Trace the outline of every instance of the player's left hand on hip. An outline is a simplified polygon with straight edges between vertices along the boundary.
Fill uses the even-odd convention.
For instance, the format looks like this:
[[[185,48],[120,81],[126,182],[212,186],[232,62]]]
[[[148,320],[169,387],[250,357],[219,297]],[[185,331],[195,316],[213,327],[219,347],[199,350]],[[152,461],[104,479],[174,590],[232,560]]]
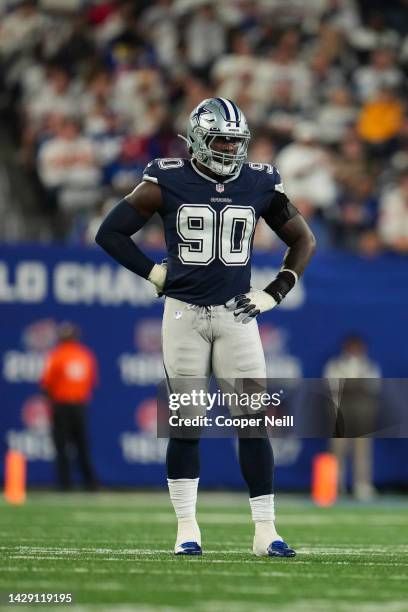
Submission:
[[[298,276],[294,271],[287,269],[283,269],[278,274],[276,278],[263,290],[252,291],[245,294],[239,294],[224,304],[226,308],[233,311],[236,321],[244,323],[248,323],[259,314],[272,309],[280,303],[294,286],[298,280]]]
[[[160,264],[155,264],[152,269],[149,275],[148,279],[154,286],[156,290],[158,298],[162,295],[166,279],[167,273],[167,263]]]
[[[245,294],[239,294],[227,302],[226,302],[225,306],[228,310],[233,311],[236,322],[248,323],[261,313],[274,308],[278,303],[273,297],[264,291],[260,290],[256,290]]]

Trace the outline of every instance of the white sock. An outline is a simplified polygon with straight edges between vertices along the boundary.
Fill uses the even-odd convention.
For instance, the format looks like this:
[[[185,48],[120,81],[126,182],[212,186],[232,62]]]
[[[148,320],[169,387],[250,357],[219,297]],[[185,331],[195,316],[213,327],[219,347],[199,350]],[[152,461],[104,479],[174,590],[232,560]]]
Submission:
[[[176,541],[176,547],[185,542],[190,541],[194,541],[201,545],[201,536],[199,527],[196,518],[196,512],[197,492],[199,479],[186,479],[168,479],[168,483],[170,498],[178,520],[178,529]]]
[[[269,494],[267,495],[263,495],[251,498],[249,498],[249,502],[251,507],[252,517],[253,521],[256,523],[260,521],[265,522],[274,522],[275,518],[274,503],[274,494]]]
[[[253,546],[254,553],[258,555],[266,555],[268,546],[274,541],[278,540],[282,541],[282,539],[277,532],[275,526],[274,495],[272,494],[250,498],[249,500],[251,508],[252,516],[255,526],[255,532]]]

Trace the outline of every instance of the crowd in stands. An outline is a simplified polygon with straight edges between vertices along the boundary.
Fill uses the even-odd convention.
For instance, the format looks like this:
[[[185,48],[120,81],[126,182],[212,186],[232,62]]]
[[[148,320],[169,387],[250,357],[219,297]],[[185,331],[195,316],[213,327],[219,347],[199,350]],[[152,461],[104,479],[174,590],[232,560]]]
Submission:
[[[408,254],[408,134],[407,105],[408,45],[408,1],[306,0],[152,0],[148,1],[116,0],[41,0],[33,1],[4,1],[0,6],[0,51],[3,121],[9,121],[19,165],[37,183],[35,206],[49,218],[56,239],[91,243],[103,214],[140,181],[144,166],[154,157],[187,157],[185,146],[177,134],[184,134],[189,113],[202,98],[220,96],[233,99],[246,113],[252,133],[249,160],[275,164],[282,176],[286,192],[312,226],[320,248],[340,248],[369,255],[385,250]],[[143,244],[155,247],[164,244],[158,220],[143,230]],[[262,249],[277,248],[278,242],[269,229],[259,223],[255,244]]]

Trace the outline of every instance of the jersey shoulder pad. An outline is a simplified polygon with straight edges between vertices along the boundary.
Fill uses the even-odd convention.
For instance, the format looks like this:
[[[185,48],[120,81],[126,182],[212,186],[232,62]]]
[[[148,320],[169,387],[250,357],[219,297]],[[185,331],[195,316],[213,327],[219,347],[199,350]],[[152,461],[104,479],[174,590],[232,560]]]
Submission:
[[[159,185],[165,186],[174,176],[174,172],[180,171],[185,165],[185,160],[181,158],[158,158],[148,163],[143,172],[142,180],[149,181]]]
[[[272,190],[284,193],[284,190],[281,177],[276,167],[271,164],[254,162],[247,162],[248,170],[258,177],[258,184],[260,183],[268,190]]]

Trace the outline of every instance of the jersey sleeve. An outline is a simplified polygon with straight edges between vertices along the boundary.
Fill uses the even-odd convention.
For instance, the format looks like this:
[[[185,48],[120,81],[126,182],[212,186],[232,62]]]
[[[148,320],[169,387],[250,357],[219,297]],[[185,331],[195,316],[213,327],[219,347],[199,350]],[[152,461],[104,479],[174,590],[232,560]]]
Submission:
[[[142,177],[142,180],[152,182],[159,185],[160,173],[160,169],[158,165],[158,160],[151,160],[144,169]]]
[[[284,188],[281,176],[279,172],[276,167],[273,166],[272,169],[271,177],[271,181],[273,184],[274,191],[282,193],[284,193]]]
[[[270,190],[270,198],[261,215],[272,230],[277,231],[288,221],[299,213],[298,209],[292,204],[285,193],[281,177],[277,169],[273,166],[273,172],[271,172],[268,182],[268,193]]]
[[[162,185],[164,181],[160,181],[160,169],[157,163],[159,160],[151,160],[143,170],[142,181],[148,181],[158,185]],[[138,183],[131,192],[125,195],[125,199],[129,198],[131,199],[134,193],[138,187],[140,183]]]
[[[159,158],[148,163],[143,172],[142,180],[149,181],[164,187],[167,185],[172,183],[176,178],[175,173],[184,167],[184,160],[177,158]]]

